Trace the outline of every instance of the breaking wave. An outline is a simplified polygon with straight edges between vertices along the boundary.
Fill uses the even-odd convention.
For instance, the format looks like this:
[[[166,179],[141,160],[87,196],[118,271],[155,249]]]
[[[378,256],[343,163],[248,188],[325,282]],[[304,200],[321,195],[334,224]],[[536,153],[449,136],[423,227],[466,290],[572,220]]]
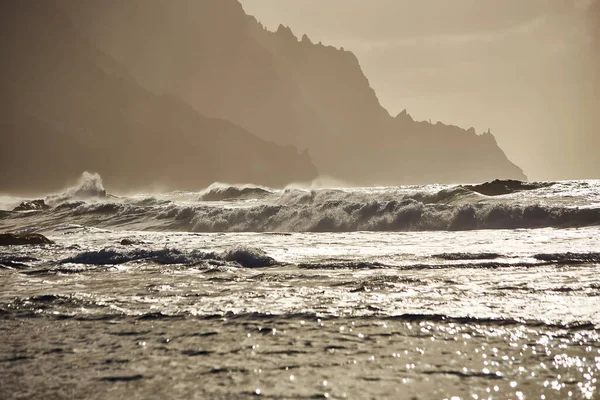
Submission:
[[[96,174],[84,173],[78,184],[58,194],[47,196],[46,201],[52,207],[36,216],[28,217],[7,214],[2,216],[3,220],[14,218],[16,228],[26,223],[48,226],[60,222],[106,227],[203,232],[341,232],[364,231],[454,231],[484,229],[509,229],[558,227],[562,228],[600,225],[600,183],[593,181],[526,183],[515,181],[496,181],[476,186],[433,185],[396,187],[307,189],[291,188],[280,190],[257,186],[215,184],[200,192],[194,193],[173,192],[164,194],[117,197],[106,194],[101,177]]]
[[[184,205],[172,203],[156,206],[107,202],[94,203],[76,202],[63,203],[50,212],[66,212],[73,223],[84,223],[88,220],[104,226],[119,225],[130,223],[146,224],[156,229],[202,232],[341,232],[364,231],[454,231],[484,229],[510,229],[556,227],[562,228],[600,225],[600,208],[568,208],[556,206],[505,204],[507,203],[430,204],[412,199],[403,200],[356,202],[341,200],[307,203],[303,200],[290,204],[262,204],[249,207],[231,207],[191,204]]]
[[[50,195],[44,200],[51,205],[55,205],[72,200],[84,200],[94,198],[103,198],[107,197],[107,193],[103,185],[102,177],[96,173],[91,173],[87,172],[84,172],[75,185],[59,193]]]
[[[91,223],[107,226],[131,223],[146,224],[158,229],[203,232],[338,232],[361,231],[423,231],[446,230],[453,231],[483,229],[505,229],[559,227],[578,227],[600,225],[600,208],[567,208],[534,204],[525,206],[500,203],[475,203],[459,205],[443,204],[429,204],[410,199],[409,200],[375,201],[360,203],[339,200],[335,201],[316,202],[311,204],[265,204],[249,207],[228,207],[201,205],[180,205],[172,203],[159,206],[153,206],[107,202],[91,203],[69,201],[62,204],[49,212],[54,213],[66,213],[73,223]]]
[[[240,266],[246,268],[256,268],[273,266],[279,263],[269,256],[261,249],[242,247],[229,249],[222,253],[204,252],[196,250],[187,252],[176,249],[166,249],[156,250],[136,249],[129,251],[124,251],[119,249],[109,248],[96,251],[89,251],[83,252],[63,260],[59,263],[64,264],[70,263],[74,264],[95,265],[119,265],[134,261],[142,261],[151,262],[164,265],[173,265],[177,264],[188,265],[195,265],[205,263],[216,265],[229,265],[226,263],[231,263],[235,266]]]
[[[231,186],[218,184],[214,184],[201,193],[199,200],[204,201],[223,201],[243,199],[256,199],[261,198],[273,193],[272,191],[264,187],[252,186]]]
[[[220,208],[196,207],[172,212],[173,218],[195,232],[252,231],[340,232],[357,231],[413,231],[495,229],[506,229],[552,227],[572,227],[596,225],[600,224],[600,209],[579,209],[531,205],[525,206],[501,204],[468,204],[464,205],[428,204],[414,200],[356,203],[344,201],[330,201],[312,204],[276,205],[264,205],[248,208]]]

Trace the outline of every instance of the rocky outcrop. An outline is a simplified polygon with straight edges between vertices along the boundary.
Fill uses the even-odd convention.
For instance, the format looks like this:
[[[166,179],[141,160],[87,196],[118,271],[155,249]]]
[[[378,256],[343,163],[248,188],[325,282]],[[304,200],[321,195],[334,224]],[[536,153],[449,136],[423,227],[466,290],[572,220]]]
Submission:
[[[464,187],[472,191],[488,196],[498,196],[510,194],[517,192],[524,191],[534,190],[550,186],[554,183],[547,182],[535,183],[528,183],[515,180],[494,180],[494,181],[476,185],[466,185]]]
[[[281,26],[274,32],[267,31],[254,17],[246,15],[237,0],[182,2],[168,2],[157,0],[106,0],[92,12],[75,0],[61,0],[77,25],[103,49],[128,66],[136,79],[158,92],[172,93],[207,115],[231,120],[266,139],[284,145],[289,144],[308,149],[320,173],[357,184],[388,184],[446,182],[479,182],[499,178],[526,179],[521,169],[509,161],[491,134],[478,135],[475,131],[442,124],[414,121],[406,111],[394,118],[381,106],[355,55],[349,51],[315,43],[305,34],[300,40],[289,27]]]
[[[139,244],[139,243],[140,242],[133,239],[125,238],[121,240],[120,243],[123,246],[130,246],[134,245]]]
[[[37,245],[52,244],[53,242],[44,236],[40,234],[19,234],[5,233],[0,235],[0,246],[14,246],[33,245]]]
[[[0,125],[3,153],[0,159],[0,191],[35,191],[56,189],[75,179],[85,170],[92,170],[101,174],[112,190],[157,187],[164,189],[183,189],[196,190],[217,181],[236,183],[250,182],[270,186],[283,186],[291,182],[312,181],[318,174],[307,152],[301,153],[293,146],[282,146],[262,139],[236,124],[222,119],[205,116],[172,95],[159,95],[142,88],[123,66],[88,42],[73,26],[55,0],[6,1],[0,4],[0,55],[3,63],[0,72]],[[93,2],[84,2],[91,7]]]

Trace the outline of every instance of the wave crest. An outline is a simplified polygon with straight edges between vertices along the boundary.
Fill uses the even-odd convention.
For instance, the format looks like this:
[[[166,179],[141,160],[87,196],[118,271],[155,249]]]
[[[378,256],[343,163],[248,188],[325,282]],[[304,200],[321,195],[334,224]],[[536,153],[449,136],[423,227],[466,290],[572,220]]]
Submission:
[[[82,200],[96,198],[106,198],[107,194],[103,184],[102,177],[96,173],[91,173],[86,171],[81,176],[75,185],[57,194],[50,195],[45,199],[47,204],[56,205],[67,201],[78,200]]]
[[[107,226],[127,224],[140,224],[158,229],[177,230],[200,232],[339,232],[370,231],[460,231],[482,229],[517,229],[557,227],[562,228],[600,225],[600,208],[568,208],[535,204],[529,205],[520,205],[501,203],[471,203],[454,205],[441,203],[424,203],[413,199],[384,201],[355,202],[336,200],[308,203],[304,198],[301,203],[283,205],[270,203],[241,207],[229,207],[199,204],[180,205],[173,203],[157,206],[143,206],[110,202],[85,203],[81,202],[65,202],[50,212],[69,213],[64,218],[72,218],[74,223],[88,222]]]
[[[31,217],[40,219],[35,223],[55,223],[57,215],[64,222],[106,227],[125,227],[139,229],[177,230],[203,232],[338,232],[371,231],[459,231],[479,229],[505,229],[558,227],[562,228],[600,225],[600,182],[576,182],[531,184],[509,181],[500,181],[491,184],[498,186],[529,187],[533,192],[501,197],[484,196],[466,187],[433,185],[404,187],[303,189],[293,188],[278,190],[255,186],[236,186],[216,184],[199,193],[171,193],[153,196],[114,197],[106,194],[99,175],[85,173],[78,185],[52,197],[55,208]],[[11,213],[1,218],[14,218]]]
[[[257,268],[273,266],[279,264],[276,260],[266,254],[262,249],[241,247],[237,248],[232,248],[222,253],[206,252],[196,250],[192,251],[184,251],[168,248],[157,250],[136,249],[128,251],[115,248],[108,248],[97,251],[87,251],[68,258],[61,261],[62,264],[68,263],[90,265],[119,265],[134,261],[138,261],[142,260],[164,265],[174,265],[178,264],[191,266],[206,262],[220,265],[230,263],[234,266],[239,266],[245,268]]]
[[[244,185],[242,186],[231,185],[213,184],[200,194],[199,201],[225,201],[245,199],[256,199],[265,197],[273,193],[271,190],[264,187]]]
[[[204,232],[234,231],[232,232],[252,231],[341,232],[354,231],[421,231],[444,230],[505,229],[554,227],[571,227],[600,225],[600,209],[577,209],[554,207],[546,207],[538,205],[520,206],[501,204],[471,204],[456,206],[441,204],[427,204],[413,200],[383,202],[353,203],[338,201],[330,201],[323,203],[288,206],[274,205],[265,205],[248,208],[217,209],[200,207],[193,210],[193,216],[187,222],[193,231]]]

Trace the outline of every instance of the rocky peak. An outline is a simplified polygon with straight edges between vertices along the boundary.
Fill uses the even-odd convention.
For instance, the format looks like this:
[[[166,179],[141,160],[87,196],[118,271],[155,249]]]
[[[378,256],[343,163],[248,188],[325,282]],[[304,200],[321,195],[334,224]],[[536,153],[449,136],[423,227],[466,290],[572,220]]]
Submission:
[[[276,32],[277,35],[281,38],[286,39],[292,41],[292,40],[297,42],[298,40],[289,26],[285,26],[281,24],[280,24]]]
[[[414,120],[410,114],[408,113],[406,109],[405,109],[399,113],[395,118],[398,120],[408,120],[411,122],[415,121]]]

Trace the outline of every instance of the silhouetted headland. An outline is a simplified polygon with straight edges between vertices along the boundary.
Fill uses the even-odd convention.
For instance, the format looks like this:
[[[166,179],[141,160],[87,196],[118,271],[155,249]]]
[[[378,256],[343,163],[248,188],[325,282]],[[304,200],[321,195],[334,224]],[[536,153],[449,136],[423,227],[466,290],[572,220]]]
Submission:
[[[313,42],[305,35],[299,40],[288,27],[280,26],[276,32],[267,31],[254,17],[247,15],[236,0],[186,2],[182,1],[132,0],[126,2],[109,0],[91,8],[79,1],[62,0],[75,23],[102,49],[123,63],[141,83],[159,93],[172,93],[206,115],[230,120],[263,138],[284,145],[292,144],[300,148],[307,148],[320,174],[356,184],[397,184],[443,182],[481,182],[496,179],[527,179],[521,170],[509,161],[491,134],[477,135],[474,129],[465,130],[454,126],[415,121],[405,112],[394,118],[383,108],[353,52]]]
[[[216,118],[206,117],[174,96],[153,94],[139,85],[123,66],[89,42],[73,26],[65,13],[54,1],[32,0],[24,2],[3,2],[0,7],[0,49],[2,56],[0,84],[3,107],[0,113],[3,146],[0,161],[0,188],[4,191],[40,191],[60,188],[69,180],[75,180],[85,169],[99,172],[114,188],[129,189],[157,185],[164,188],[197,190],[215,181],[250,182],[273,186],[283,186],[290,182],[312,181],[318,175],[306,151],[300,154],[294,146],[282,146],[261,139],[234,123]]]
[[[357,185],[400,184],[435,182],[480,182],[499,178],[526,179],[521,169],[509,161],[491,133],[479,135],[472,129],[414,121],[406,111],[393,119],[380,103],[352,52],[314,43],[305,35],[299,41],[290,29],[282,26],[275,32],[268,31],[253,17],[246,15],[237,0],[204,1],[108,0],[101,2],[61,0],[2,3],[0,46],[3,62],[0,82],[4,107],[0,111],[5,146],[0,162],[0,189],[12,191],[51,190],[78,176],[84,170],[98,171],[115,190],[154,186],[169,189],[198,189],[216,181],[259,184],[278,188],[292,182],[313,181],[319,174]]]

